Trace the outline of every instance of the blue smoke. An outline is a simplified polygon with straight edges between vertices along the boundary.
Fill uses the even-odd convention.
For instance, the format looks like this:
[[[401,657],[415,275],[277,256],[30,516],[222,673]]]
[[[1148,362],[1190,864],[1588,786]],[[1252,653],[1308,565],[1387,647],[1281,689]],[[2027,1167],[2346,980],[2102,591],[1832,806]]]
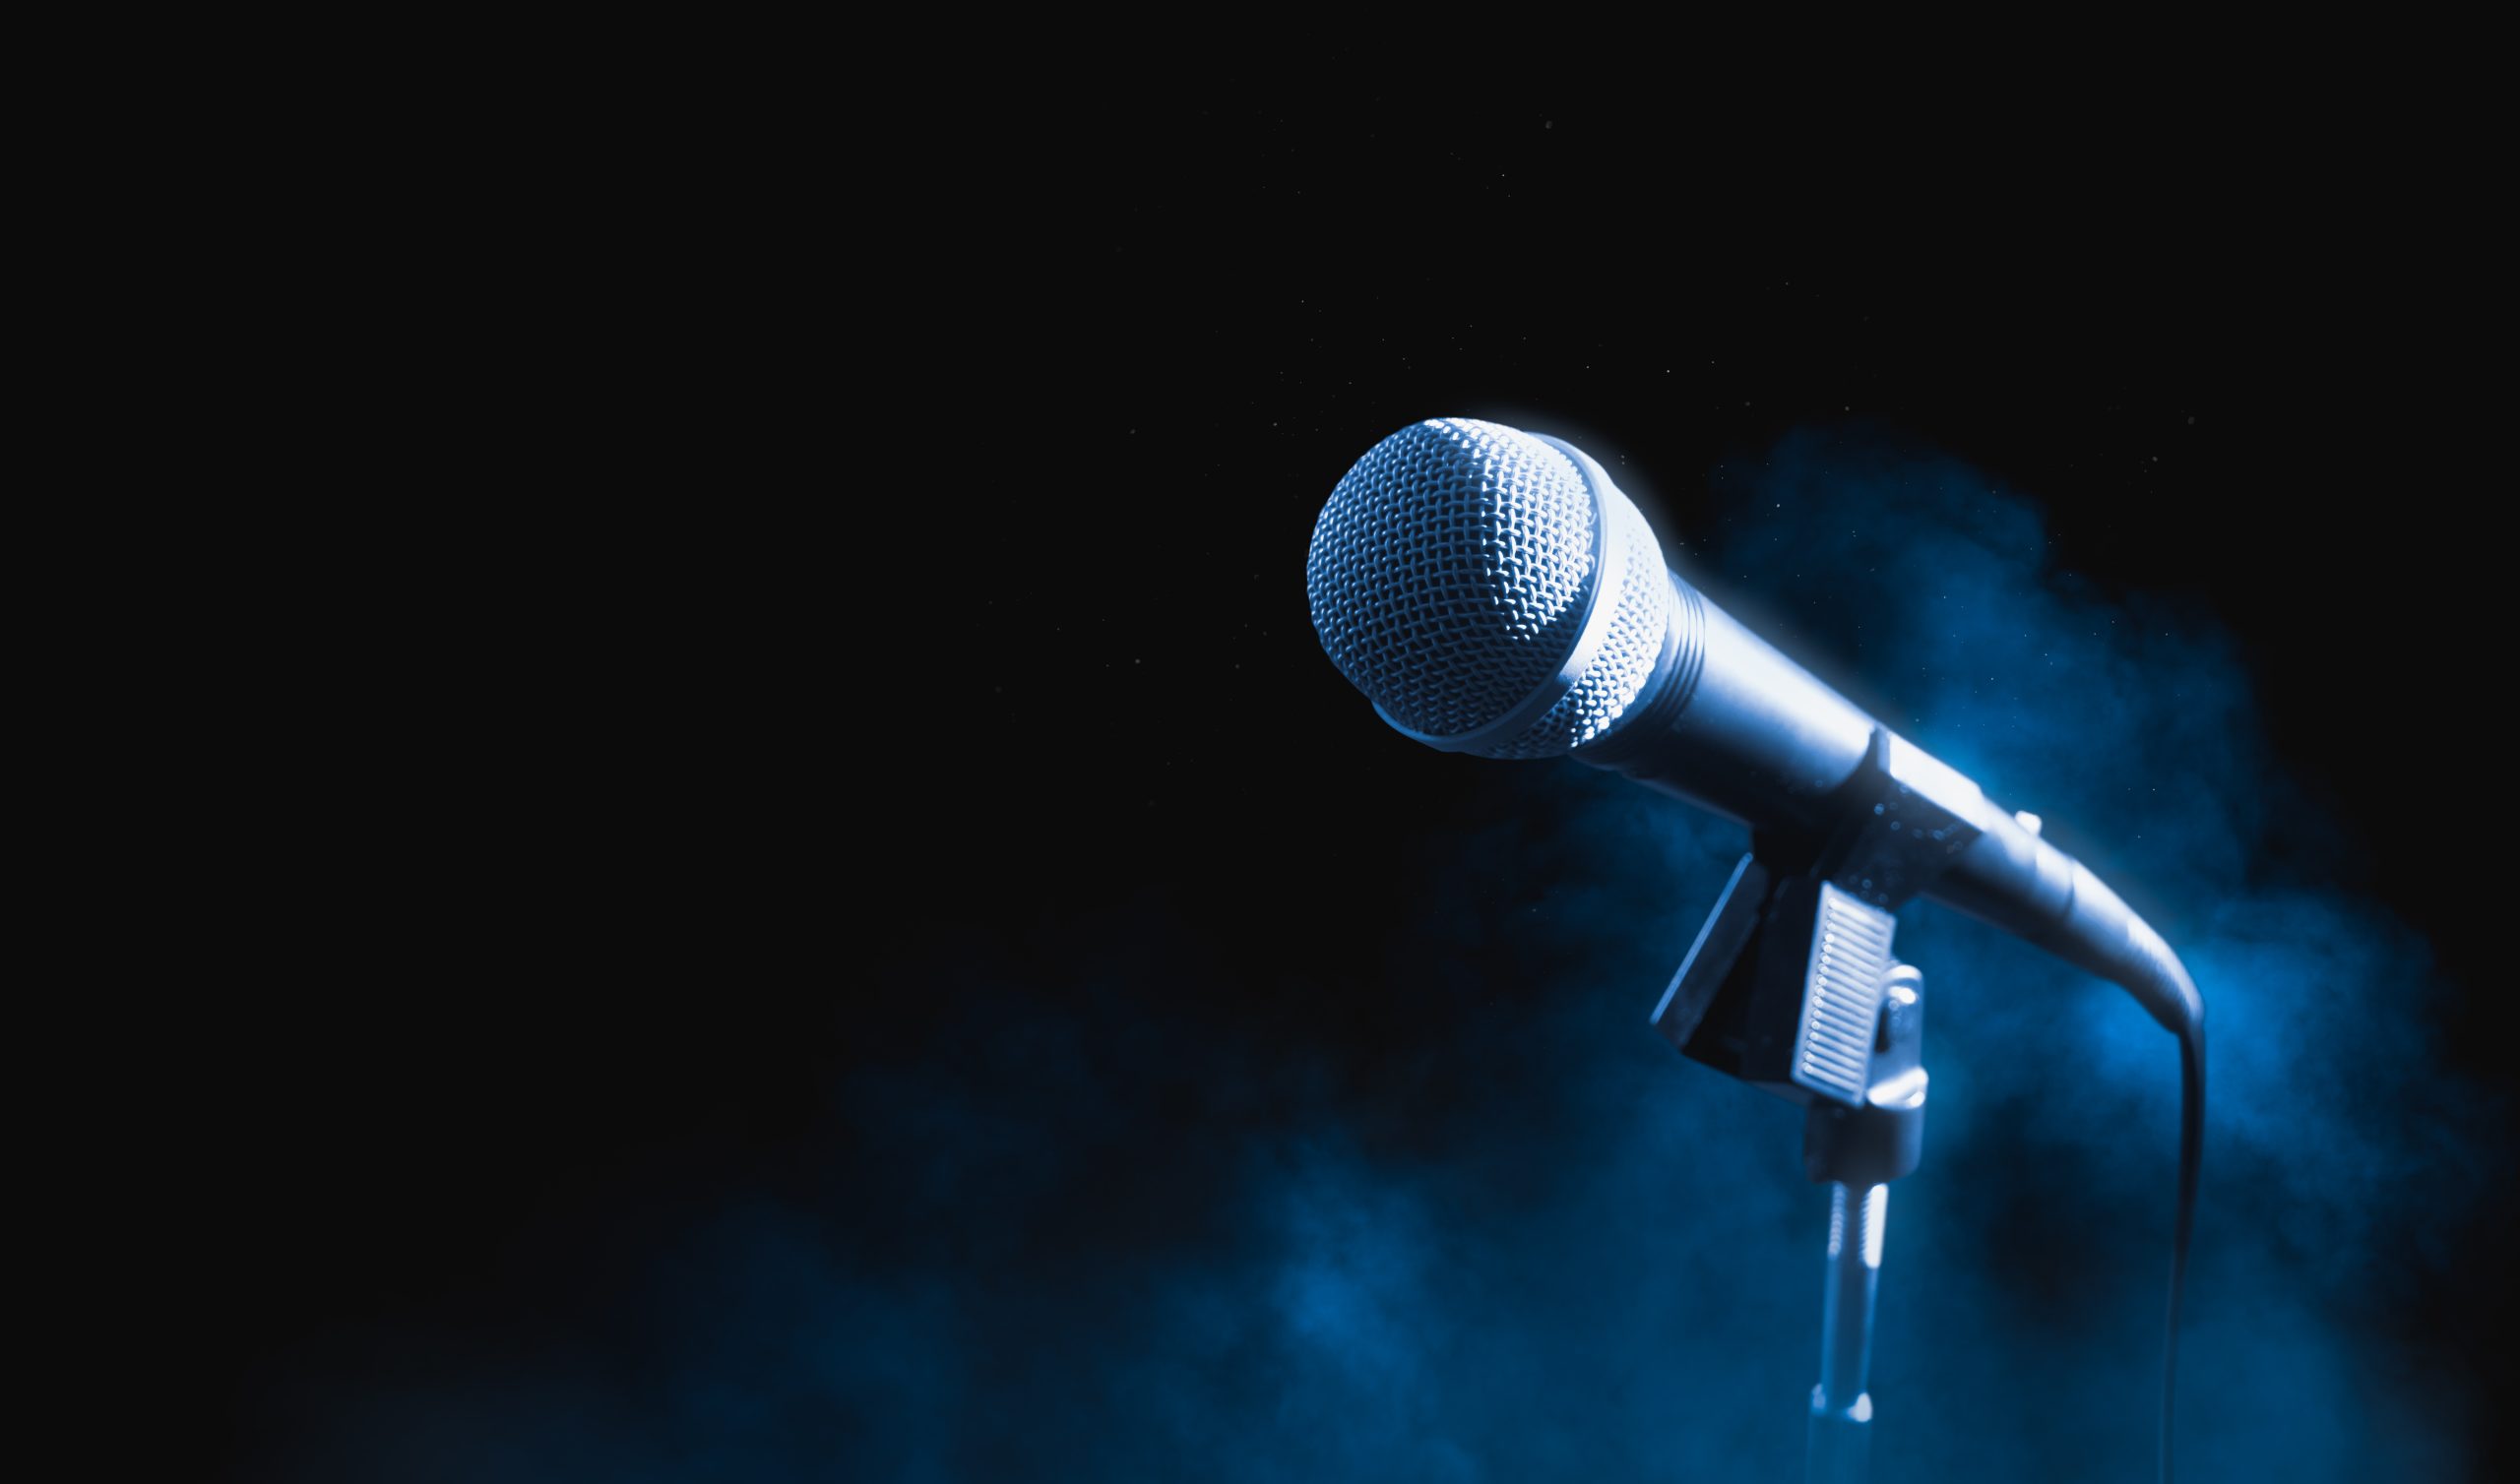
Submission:
[[[1744,841],[1737,829],[1578,766],[1483,767],[1472,817],[1362,842],[1389,857],[1390,960],[1358,972],[1418,1015],[1412,1043],[1364,1054],[1298,1017],[1221,1029],[1181,998],[1237,969],[1227,935],[1184,930],[1179,897],[1160,892],[1052,931],[1027,955],[977,945],[914,967],[962,1005],[914,1058],[851,1075],[832,1110],[846,1152],[829,1186],[735,1202],[638,1258],[631,1298],[574,1340],[526,1355],[406,1349],[401,1384],[309,1364],[294,1383],[292,1477],[668,1480],[1769,1480],[1799,1477],[1803,1401],[1815,1374],[1826,1193],[1799,1178],[1797,1112],[1672,1055],[1644,1018]],[[2211,1011],[2214,1091],[2182,1372],[2181,1457],[2191,1479],[2341,1480],[2456,1478],[2475,1393],[2466,1378],[2424,1374],[2387,1333],[2391,1304],[2428,1282],[2487,1182],[2491,1107],[2436,1074],[2426,946],[2378,904],[2331,886],[2347,846],[2280,773],[2232,644],[2195,608],[2100,590],[2053,567],[2040,510],[1960,463],[1861,429],[1807,430],[1718,479],[1727,517],[1682,562],[1722,602],[2090,861],[2181,949]],[[1879,1481],[2149,1479],[2178,1092],[2173,1043],[2123,996],[1949,912],[1903,912],[1900,955],[1925,968],[1931,1101],[1923,1168],[1893,1188],[1873,1387]],[[1314,1015],[1334,998],[1320,982],[1289,980],[1283,998]]]

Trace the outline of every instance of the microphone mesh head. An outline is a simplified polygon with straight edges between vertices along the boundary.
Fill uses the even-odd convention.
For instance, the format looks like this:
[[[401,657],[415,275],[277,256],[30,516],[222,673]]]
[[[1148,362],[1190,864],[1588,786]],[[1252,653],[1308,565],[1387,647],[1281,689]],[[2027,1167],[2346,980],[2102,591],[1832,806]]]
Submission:
[[[1511,427],[1457,417],[1423,421],[1382,440],[1347,472],[1317,520],[1306,568],[1313,626],[1334,664],[1398,725],[1428,736],[1453,737],[1490,726],[1554,679],[1578,642],[1596,582],[1596,503],[1576,463],[1559,449]],[[1492,757],[1533,758],[1559,755],[1612,727],[1650,674],[1663,643],[1671,592],[1658,546],[1639,512],[1612,486],[1602,491],[1609,531],[1625,557],[1600,648],[1571,689],[1529,727],[1467,749]]]

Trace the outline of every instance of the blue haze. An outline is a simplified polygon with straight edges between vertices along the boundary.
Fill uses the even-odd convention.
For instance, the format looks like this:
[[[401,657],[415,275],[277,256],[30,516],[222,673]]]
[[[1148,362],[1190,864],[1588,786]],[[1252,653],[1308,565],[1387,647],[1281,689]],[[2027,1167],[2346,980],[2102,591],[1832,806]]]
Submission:
[[[835,1119],[858,1133],[845,1189],[729,1201],[655,1257],[622,1331],[658,1363],[625,1369],[593,1346],[454,1366],[407,1389],[304,1377],[305,1477],[670,1480],[1729,1481],[1798,1479],[1804,1398],[1815,1372],[1826,1193],[1799,1178],[1797,1112],[1672,1055],[1644,1018],[1743,842],[1738,829],[1575,765],[1450,765],[1487,769],[1477,809],[1458,823],[1366,822],[1358,847],[1390,856],[1388,899],[1352,908],[1411,919],[1361,975],[1426,1010],[1424,1045],[1386,1051],[1366,1085],[1334,1032],[1232,1035],[1127,987],[1231,972],[1231,945],[1181,932],[1161,891],[1051,935],[1052,958],[972,944],[929,967],[967,1003],[925,1061],[864,1070],[836,1090]],[[2196,608],[2103,592],[2054,569],[2039,507],[1954,460],[1856,429],[1809,430],[1719,477],[1730,520],[1670,556],[1683,572],[1818,669],[2009,805],[2033,808],[2181,948],[2210,1008],[2214,1099],[2182,1372],[2181,1455],[2187,1479],[2419,1480],[2460,1477],[2470,1381],[2424,1371],[2388,1335],[2391,1305],[2432,1274],[2488,1178],[2489,1107],[2430,1075],[2427,949],[2379,903],[2322,886],[2346,848],[2280,773],[2232,645]],[[1874,1375],[1881,1482],[2148,1480],[2172,1202],[2176,1091],[2174,1047],[2123,995],[1936,907],[1904,911],[1899,951],[1926,970],[1931,1102],[1923,1169],[1893,1189]],[[1193,1045],[1196,1068],[1152,1074]]]

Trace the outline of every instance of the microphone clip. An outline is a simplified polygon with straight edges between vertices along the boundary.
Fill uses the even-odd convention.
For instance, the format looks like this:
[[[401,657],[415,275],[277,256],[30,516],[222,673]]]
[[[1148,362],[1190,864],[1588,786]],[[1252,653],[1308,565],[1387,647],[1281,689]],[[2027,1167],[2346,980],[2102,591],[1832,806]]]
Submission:
[[[1926,1075],[1922,1066],[1922,974],[1892,957],[1896,907],[1923,890],[1981,832],[1935,795],[1963,803],[1939,778],[1917,772],[1913,760],[1932,761],[1877,728],[1863,764],[1835,793],[1830,827],[1813,837],[1755,832],[1752,851],[1743,856],[1653,1015],[1653,1022],[1683,1055],[1805,1108],[1804,1166],[1810,1180],[1861,1187],[1906,1175],[1920,1161]]]

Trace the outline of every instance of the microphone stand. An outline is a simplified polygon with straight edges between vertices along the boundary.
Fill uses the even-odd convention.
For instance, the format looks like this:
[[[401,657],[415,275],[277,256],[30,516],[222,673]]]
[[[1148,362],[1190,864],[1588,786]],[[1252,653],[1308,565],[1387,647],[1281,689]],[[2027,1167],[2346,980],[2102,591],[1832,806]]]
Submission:
[[[1819,837],[1756,834],[1654,1014],[1653,1022],[1684,1055],[1805,1107],[1803,1162],[1806,1177],[1832,1188],[1820,1376],[1810,1394],[1806,1441],[1806,1484],[1861,1484],[1868,1477],[1872,1403],[1866,1389],[1890,1183],[1920,1163],[1927,1076],[1922,1064],[1922,974],[1891,957],[1895,906],[1916,895],[1979,835],[1978,829],[1896,775],[1886,733],[1876,731],[1866,762],[1833,798],[1835,826]]]
[[[1890,1181],[1913,1170],[1920,1151],[1926,1075],[1920,1063],[1922,1012],[1922,976],[1913,965],[1897,964],[1888,974],[1865,1104],[1854,1110],[1815,1101],[1806,1112],[1804,1154],[1806,1176],[1831,1186],[1831,1207],[1823,1312],[1820,1379],[1811,1393],[1806,1445],[1806,1484],[1865,1484],[1873,1408],[1866,1387]]]

